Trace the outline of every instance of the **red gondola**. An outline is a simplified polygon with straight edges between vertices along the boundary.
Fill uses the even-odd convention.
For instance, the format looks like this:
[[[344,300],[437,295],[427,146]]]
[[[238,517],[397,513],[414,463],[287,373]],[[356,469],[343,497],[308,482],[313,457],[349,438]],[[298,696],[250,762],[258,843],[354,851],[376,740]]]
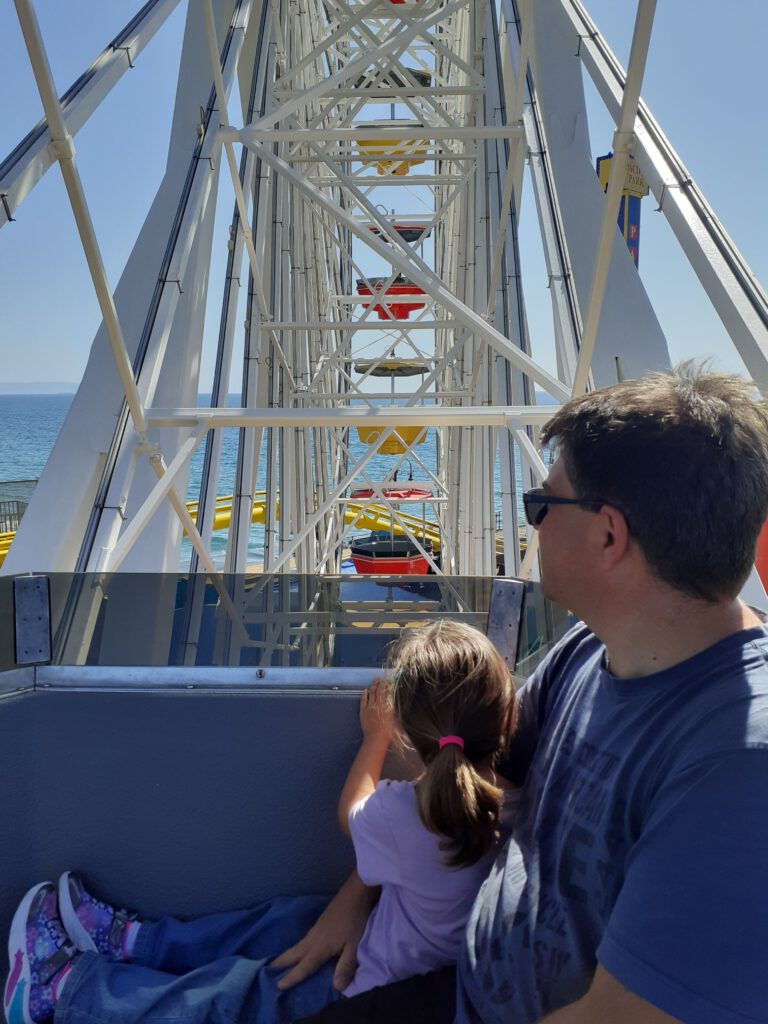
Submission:
[[[382,493],[383,497],[389,500],[397,500],[414,499],[427,500],[433,497],[432,491],[427,489],[415,487],[403,487],[401,488],[386,488],[382,489]],[[363,488],[352,491],[350,495],[350,499],[363,499],[372,497],[374,493],[373,489],[369,488]]]
[[[413,542],[406,538],[380,538],[373,535],[367,539],[353,541],[351,548],[351,558],[358,574],[423,575],[428,573],[429,563]],[[428,538],[421,542],[425,551],[432,552],[432,543]]]
[[[362,279],[357,279],[357,291],[359,295],[371,295],[375,292],[381,298],[387,300],[387,306],[376,304],[373,308],[380,320],[408,320],[412,311],[424,308],[426,302],[400,301],[392,301],[393,298],[426,295],[423,290],[400,274],[392,282],[386,292],[382,291],[389,278],[385,277],[374,277],[369,279],[373,292],[366,281]],[[366,308],[370,303],[362,303]]]

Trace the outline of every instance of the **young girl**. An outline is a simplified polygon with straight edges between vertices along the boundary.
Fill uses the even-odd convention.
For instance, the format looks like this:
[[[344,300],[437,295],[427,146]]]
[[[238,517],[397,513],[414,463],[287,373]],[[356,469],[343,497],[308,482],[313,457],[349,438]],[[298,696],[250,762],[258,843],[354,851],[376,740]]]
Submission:
[[[352,837],[359,876],[368,886],[381,886],[381,897],[372,912],[358,950],[358,969],[344,996],[454,963],[470,907],[496,853],[502,793],[492,767],[514,724],[514,687],[503,659],[483,634],[462,624],[441,620],[406,635],[391,654],[392,682],[377,681],[361,695],[360,713],[363,741],[341,793],[338,812],[342,830]],[[269,964],[275,955],[298,941],[322,910],[326,900],[312,897],[278,898],[251,910],[218,914],[183,923],[168,918],[148,923],[95,899],[69,871],[60,878],[58,888],[42,882],[27,893],[15,915],[9,940],[10,973],[4,997],[7,1024],[41,1024],[56,1017],[56,1021],[165,1022],[171,1017],[178,1024],[226,1021],[287,1022],[312,1014],[340,995],[332,986],[333,964],[288,990],[278,987],[282,972]],[[424,767],[414,782],[378,781],[392,738],[414,749]]]

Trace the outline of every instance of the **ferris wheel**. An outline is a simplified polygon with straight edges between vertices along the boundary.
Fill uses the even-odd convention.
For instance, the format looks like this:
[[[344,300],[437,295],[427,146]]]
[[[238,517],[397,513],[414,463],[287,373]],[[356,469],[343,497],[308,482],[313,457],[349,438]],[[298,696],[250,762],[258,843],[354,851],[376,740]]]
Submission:
[[[656,3],[640,0],[628,68],[623,70],[579,0],[367,0],[190,0],[187,10],[167,169],[114,294],[107,280],[71,140],[157,32],[179,0],[150,0],[60,101],[56,95],[31,0],[14,0],[46,116],[0,166],[5,223],[53,162],[61,166],[104,318],[73,406],[2,571],[175,571],[183,531],[191,541],[190,571],[247,573],[253,522],[263,530],[262,568],[269,573],[338,574],[349,551],[366,572],[383,556],[438,575],[536,574],[536,543],[521,525],[520,490],[547,475],[536,430],[570,394],[669,366],[668,347],[616,219],[629,202],[632,173],[652,192],[755,380],[767,389],[768,302],[745,263],[639,96]],[[518,230],[524,185],[535,207],[548,280],[557,374],[533,358],[522,286]],[[200,356],[209,289],[216,197],[221,178],[230,185],[232,205],[210,404],[198,405]],[[589,74],[616,125],[610,174],[603,188],[592,164],[581,70]],[[224,434],[238,429],[232,496],[219,494]],[[194,506],[186,501],[190,459],[205,452]],[[223,559],[213,558],[210,539],[223,523],[227,539]],[[227,403],[232,377],[240,381],[239,406]],[[51,530],[47,511],[55,500],[58,522]]]

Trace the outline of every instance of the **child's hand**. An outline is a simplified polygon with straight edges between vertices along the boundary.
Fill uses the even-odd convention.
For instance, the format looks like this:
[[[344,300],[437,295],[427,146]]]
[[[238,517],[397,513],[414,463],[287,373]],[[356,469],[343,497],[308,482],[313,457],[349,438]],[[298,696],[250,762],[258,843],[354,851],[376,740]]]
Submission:
[[[361,693],[360,710],[360,722],[363,734],[366,739],[380,739],[390,742],[395,730],[393,705],[390,682],[382,679],[373,680],[372,686]]]

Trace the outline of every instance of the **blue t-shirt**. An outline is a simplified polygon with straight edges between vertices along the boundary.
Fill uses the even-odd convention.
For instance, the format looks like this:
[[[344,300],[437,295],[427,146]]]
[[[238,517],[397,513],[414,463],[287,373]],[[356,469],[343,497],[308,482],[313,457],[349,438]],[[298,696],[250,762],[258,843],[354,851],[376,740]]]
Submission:
[[[617,679],[605,668],[604,647],[585,626],[577,626],[562,640],[520,692],[521,725],[509,760],[528,769],[511,840],[498,857],[473,907],[459,964],[458,1021],[488,1024],[530,1024],[585,995],[598,962],[628,989],[685,1024],[753,1024],[768,1020],[768,633],[762,627],[741,631],[671,669],[643,678]]]

